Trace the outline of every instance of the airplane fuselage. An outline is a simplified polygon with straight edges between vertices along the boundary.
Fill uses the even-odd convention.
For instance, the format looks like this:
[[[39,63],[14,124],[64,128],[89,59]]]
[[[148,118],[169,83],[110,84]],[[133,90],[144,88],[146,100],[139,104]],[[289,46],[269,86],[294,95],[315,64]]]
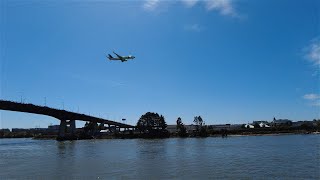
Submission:
[[[108,55],[108,59],[111,60],[119,60],[123,62],[127,61],[131,59],[134,59],[136,57],[129,55],[131,56],[121,56],[118,54],[114,52],[113,53],[118,57],[112,57],[109,53]]]

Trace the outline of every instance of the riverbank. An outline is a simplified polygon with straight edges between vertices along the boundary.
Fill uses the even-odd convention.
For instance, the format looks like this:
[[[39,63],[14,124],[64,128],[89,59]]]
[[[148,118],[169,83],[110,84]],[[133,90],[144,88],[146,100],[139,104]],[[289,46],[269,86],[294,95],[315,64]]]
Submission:
[[[34,134],[28,133],[11,133],[13,132],[0,136],[0,138],[32,138],[42,140],[52,139],[59,140],[71,140],[94,139],[136,139],[140,138],[144,139],[167,138],[175,138],[179,137],[177,133],[168,133],[150,134],[146,134],[138,132],[130,133],[123,132],[119,132],[114,134],[109,134],[99,133],[93,136],[85,135],[82,133],[77,133],[73,136],[68,136],[59,139],[57,133],[47,133],[49,134],[41,133]],[[216,131],[212,131],[208,130],[206,137],[229,137],[250,136],[273,136],[280,135],[303,134],[320,134],[320,130],[318,129],[307,130],[303,129],[242,129],[238,130],[233,130],[225,131],[227,130]],[[183,138],[196,138],[201,137],[196,135],[198,133],[191,133],[186,135],[187,136]]]
[[[315,131],[317,132],[313,132],[299,133],[278,133],[262,134],[249,134],[233,135],[227,135],[230,137],[236,137],[251,136],[274,136],[289,135],[300,135],[298,134],[302,135],[315,134],[319,134],[320,136],[320,132]]]
[[[180,137],[174,134],[170,134],[170,136],[153,137],[151,136],[139,134],[132,135],[124,134],[119,134],[115,135],[103,135],[95,137],[92,136],[88,137],[76,137],[70,138],[68,137],[63,140],[76,140],[97,139],[145,139],[151,139],[172,138],[178,138]],[[255,133],[249,133],[229,134],[211,134],[206,137],[235,137],[252,136],[272,136],[291,135],[295,135],[299,134],[303,135],[312,134],[320,134],[320,132],[318,131],[305,131],[285,132],[273,132],[269,131],[271,132]],[[39,135],[41,136],[36,136],[32,138],[34,139],[43,140],[47,140],[51,139],[52,140],[56,140],[58,136],[56,135]],[[187,136],[183,138],[205,138],[205,137],[191,136]]]

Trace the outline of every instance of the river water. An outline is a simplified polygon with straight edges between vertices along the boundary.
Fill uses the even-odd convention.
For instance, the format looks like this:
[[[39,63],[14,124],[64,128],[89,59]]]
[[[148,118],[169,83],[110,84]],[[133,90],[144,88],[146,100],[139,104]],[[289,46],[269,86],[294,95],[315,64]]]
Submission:
[[[137,139],[126,139],[84,140],[60,142],[52,140],[14,139],[0,139],[0,179],[320,179],[320,135],[280,135],[278,136],[251,136],[220,138],[188,138],[184,139],[176,138],[151,140]]]

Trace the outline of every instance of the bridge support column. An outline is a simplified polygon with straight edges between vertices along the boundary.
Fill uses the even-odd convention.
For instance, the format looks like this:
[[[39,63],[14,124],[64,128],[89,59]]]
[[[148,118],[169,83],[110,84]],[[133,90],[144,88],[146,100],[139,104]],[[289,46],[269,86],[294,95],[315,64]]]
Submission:
[[[75,135],[76,127],[75,120],[60,120],[59,132],[58,135],[57,140],[71,140],[75,139]]]
[[[62,139],[61,138],[63,139],[65,136],[67,127],[67,123],[66,120],[60,120],[60,121],[59,131],[58,138]]]
[[[70,120],[69,122],[71,135],[73,136],[75,134],[76,128],[75,120]]]

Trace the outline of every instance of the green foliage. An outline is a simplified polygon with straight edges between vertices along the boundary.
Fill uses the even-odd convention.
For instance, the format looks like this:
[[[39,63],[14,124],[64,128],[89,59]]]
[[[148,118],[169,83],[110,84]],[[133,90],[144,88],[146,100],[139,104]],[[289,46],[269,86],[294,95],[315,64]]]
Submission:
[[[204,122],[202,118],[200,117],[202,116],[195,116],[194,119],[193,123],[194,122],[197,126],[201,126],[204,125]]]
[[[84,130],[85,134],[89,135],[93,135],[97,132],[99,127],[97,123],[98,122],[86,122],[84,128]]]
[[[196,135],[203,137],[207,137],[208,135],[207,130],[207,126],[206,128],[204,120],[200,117],[202,116],[196,116],[195,115],[193,123],[194,122],[195,124],[197,129],[196,130]]]
[[[181,118],[179,117],[176,122],[177,123],[178,135],[181,137],[187,137],[188,136],[187,131],[183,123],[182,122]]]
[[[208,135],[206,126],[201,126],[199,134],[200,137],[207,137]]]
[[[303,123],[301,126],[301,128],[307,130],[311,130],[313,128],[312,124],[308,123]]]
[[[197,130],[198,131],[199,131],[201,127],[205,124],[202,118],[200,117],[202,116],[195,116],[194,119],[193,123],[194,122],[195,123]]]
[[[137,127],[140,131],[144,132],[149,131],[149,132],[153,130],[162,130],[166,129],[167,125],[163,116],[158,114],[159,113],[148,112],[147,113],[141,116],[137,123]]]
[[[97,129],[98,125],[96,122],[88,122],[90,123],[86,122],[84,128],[85,131],[92,131],[96,129]]]

